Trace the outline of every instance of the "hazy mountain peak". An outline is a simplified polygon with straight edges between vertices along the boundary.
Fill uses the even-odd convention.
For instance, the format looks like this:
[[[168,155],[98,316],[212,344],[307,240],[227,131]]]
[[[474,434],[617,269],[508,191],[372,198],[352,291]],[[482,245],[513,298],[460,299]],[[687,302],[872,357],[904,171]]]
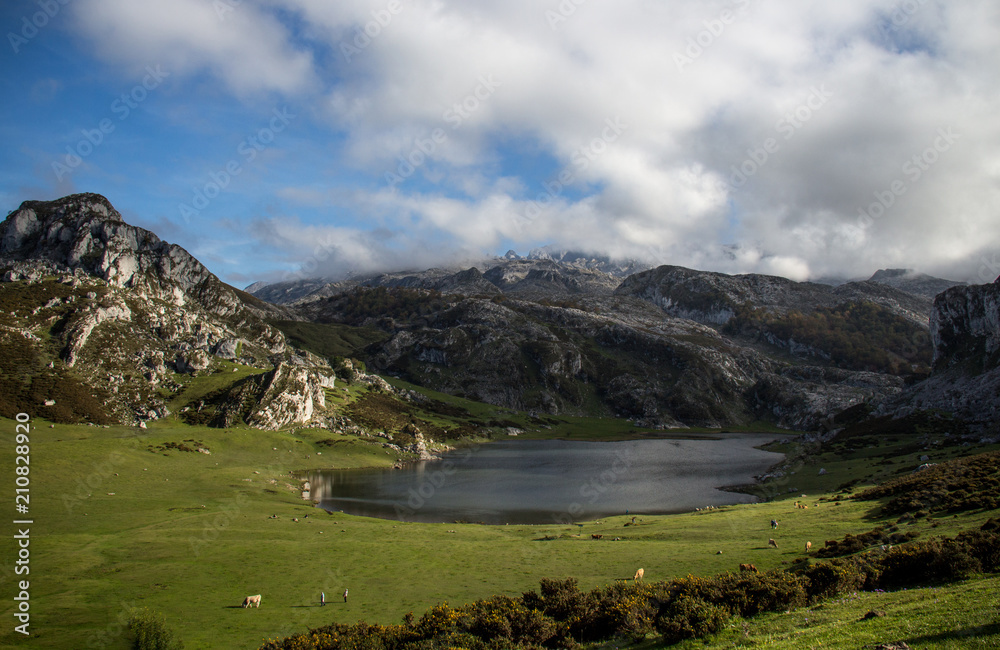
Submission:
[[[935,296],[953,286],[964,286],[968,283],[938,278],[910,269],[880,269],[868,281],[896,288],[909,293],[933,299]]]

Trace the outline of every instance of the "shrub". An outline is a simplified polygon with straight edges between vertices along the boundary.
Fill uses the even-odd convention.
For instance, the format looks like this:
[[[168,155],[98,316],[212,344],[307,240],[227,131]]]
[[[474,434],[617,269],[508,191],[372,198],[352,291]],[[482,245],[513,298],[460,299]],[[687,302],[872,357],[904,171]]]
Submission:
[[[843,540],[827,540],[823,548],[818,550],[815,555],[822,558],[841,557],[853,554],[875,545],[886,544],[900,544],[916,538],[918,533],[911,531],[904,533],[895,532],[898,528],[894,527],[887,531],[882,527],[878,527],[870,531],[858,535],[846,534]]]
[[[884,514],[900,514],[909,518],[926,516],[931,513],[944,512],[951,513],[976,509],[994,509],[1000,507],[998,472],[1000,468],[1000,452],[989,452],[945,462],[913,474],[897,478],[861,492],[852,498],[860,500],[872,500],[892,497],[882,507]]]
[[[983,571],[995,571],[1000,569],[1000,535],[992,528],[985,528],[989,523],[995,521],[991,519],[980,531],[968,531],[961,533],[956,537],[957,541],[967,546],[971,555],[980,562]]]
[[[146,608],[139,610],[134,610],[129,617],[128,626],[130,641],[130,647],[134,650],[179,650],[184,647],[181,642],[173,638],[173,633],[166,625],[163,614],[153,612]]]
[[[685,595],[675,599],[662,607],[655,618],[655,628],[666,643],[676,643],[686,639],[698,638],[719,632],[726,624],[730,617],[729,611],[723,606],[706,601],[700,598]]]
[[[858,590],[866,583],[867,573],[859,562],[833,561],[824,563],[815,564],[803,570],[801,575],[808,580],[807,592],[811,601],[815,601],[842,593]]]
[[[550,619],[546,619],[541,611],[526,607],[522,600],[516,600],[508,596],[495,596],[491,599],[478,601],[459,610],[468,621],[463,625],[470,633],[482,639],[542,643],[554,636],[556,627]]]
[[[885,588],[907,587],[912,585],[962,580],[983,569],[979,560],[970,553],[969,546],[953,539],[932,539],[905,546],[895,547],[889,551],[881,561],[882,571],[878,579],[878,587]]]
[[[652,588],[642,585],[619,583],[591,592],[591,611],[587,612],[589,616],[575,626],[583,638],[598,639],[622,636],[637,638],[643,636],[652,630],[657,608],[652,597]]]

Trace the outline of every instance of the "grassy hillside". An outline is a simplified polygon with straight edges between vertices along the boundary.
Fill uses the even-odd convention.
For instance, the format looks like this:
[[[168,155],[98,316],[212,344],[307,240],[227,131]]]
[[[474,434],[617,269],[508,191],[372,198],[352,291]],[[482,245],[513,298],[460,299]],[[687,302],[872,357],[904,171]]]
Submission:
[[[377,329],[330,323],[318,323],[302,321],[274,321],[270,323],[283,332],[294,346],[326,358],[358,356],[369,344],[383,341],[388,338],[387,334]]]
[[[752,562],[763,570],[802,558],[802,545],[864,532],[881,522],[876,503],[833,499],[838,484],[848,477],[863,478],[869,465],[846,456],[844,469],[819,476],[815,464],[800,464],[796,474],[778,481],[774,489],[784,495],[774,502],[644,519],[633,528],[625,517],[568,526],[496,526],[405,523],[324,513],[302,499],[294,471],[325,467],[389,466],[397,460],[378,445],[316,429],[277,432],[199,428],[162,420],[148,429],[62,425],[35,420],[31,437],[31,648],[126,647],[121,620],[129,607],[138,606],[161,612],[187,648],[255,648],[265,640],[333,622],[399,622],[406,612],[420,613],[438,602],[465,603],[494,594],[520,595],[546,577],[576,577],[583,590],[609,584],[644,566],[647,580],[734,570],[740,562]],[[903,524],[920,535],[949,534],[983,522],[991,512],[968,511],[950,515],[932,515]],[[12,631],[13,602],[9,593],[0,606],[0,647],[23,647],[24,639]],[[11,534],[0,547],[0,570],[11,585],[16,550]],[[0,466],[12,482],[14,444],[0,448]],[[263,593],[263,606],[250,612],[238,607],[245,595]],[[954,447],[920,450],[936,459],[951,456]],[[808,511],[791,506],[803,491],[810,495]],[[16,423],[0,419],[0,429],[12,437]],[[337,602],[344,588],[350,588],[350,603]],[[318,608],[319,591],[326,591],[328,606]],[[778,540],[779,550],[766,548],[769,536]],[[772,517],[782,522],[778,531],[769,530]],[[318,444],[334,438],[343,444]]]
[[[365,439],[312,428],[276,432],[187,426],[174,417],[151,424],[149,429],[54,424],[35,419],[31,439],[31,582],[33,647],[126,647],[122,621],[133,606],[161,612],[188,648],[232,647],[253,649],[266,640],[334,622],[394,623],[440,602],[465,603],[494,594],[520,595],[546,577],[574,576],[585,590],[615,582],[643,565],[648,580],[720,573],[748,561],[765,570],[800,558],[802,544],[866,532],[874,526],[876,504],[832,499],[843,483],[873,483],[915,466],[925,453],[941,460],[987,448],[953,446],[926,433],[856,436],[835,446],[836,455],[796,455],[808,450],[790,438],[773,449],[791,453],[783,476],[768,484],[769,493],[782,498],[771,503],[644,519],[634,527],[623,517],[571,526],[491,526],[413,524],[324,513],[302,499],[297,472],[316,468],[389,467],[399,458]],[[522,436],[604,440],[651,435],[624,421],[593,418],[533,417],[392,381],[397,389],[420,392],[420,400],[406,401],[359,384],[342,384],[327,393],[330,407],[367,426],[397,433],[414,423],[437,440],[450,440],[456,433],[505,435],[507,426],[523,429]],[[175,414],[212,392],[261,371],[233,364],[222,372],[186,379],[171,407]],[[955,531],[983,520],[986,514],[965,512],[956,517],[930,516],[905,525],[920,534]],[[13,579],[15,547],[7,535],[0,572]],[[249,613],[238,606],[244,595],[263,593],[263,606]],[[0,629],[0,647],[15,647],[22,639],[8,628]],[[805,491],[816,506],[805,512],[791,506],[790,501]],[[0,448],[0,465],[12,473],[14,446]],[[12,621],[12,601],[5,600],[0,615]],[[344,587],[352,589],[350,603],[336,602]],[[15,422],[0,419],[0,428],[13,434]],[[316,607],[320,591],[327,592],[328,607]],[[772,517],[783,522],[778,532],[768,528]],[[772,535],[779,543],[779,550],[765,548]]]

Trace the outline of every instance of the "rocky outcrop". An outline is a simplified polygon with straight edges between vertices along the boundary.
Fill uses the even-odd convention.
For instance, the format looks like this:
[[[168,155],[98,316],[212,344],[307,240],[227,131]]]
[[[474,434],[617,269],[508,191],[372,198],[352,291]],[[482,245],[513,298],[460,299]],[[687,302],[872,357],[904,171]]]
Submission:
[[[262,377],[256,401],[258,405],[246,420],[249,425],[257,428],[277,430],[293,423],[309,423],[317,412],[325,406],[324,385],[332,387],[332,376],[322,375],[308,368],[296,367],[286,364],[279,364],[276,368]]]
[[[83,310],[75,324],[70,329],[64,355],[67,366],[74,366],[79,354],[86,344],[94,328],[107,321],[113,320],[127,322],[131,320],[132,314],[128,306],[122,301],[116,301],[107,306],[98,306],[89,310]],[[56,306],[49,302],[49,307]]]
[[[935,354],[933,374],[927,379],[907,390],[901,397],[882,406],[880,412],[902,416],[920,410],[939,409],[966,421],[975,430],[990,432],[995,438],[1000,432],[1000,280],[992,284],[950,288],[936,298],[930,323]]]
[[[851,372],[840,369],[809,366],[805,367],[797,366],[763,377],[753,388],[750,393],[761,419],[778,421],[792,428],[804,430],[815,430],[830,416],[860,404],[877,405],[900,394],[905,386],[901,378],[878,373],[864,372]]]
[[[995,369],[1000,365],[1000,283],[996,282],[991,284],[952,288],[936,297],[930,322],[934,353],[934,370],[942,370],[957,365],[964,365],[970,374],[978,374]]]
[[[12,267],[7,271],[17,278],[21,267],[17,262],[25,262],[37,269],[40,264],[48,267],[50,273],[71,273],[77,270],[105,281],[111,286],[130,289],[135,297],[155,299],[183,308],[194,302],[201,309],[230,324],[233,329],[253,329],[256,341],[273,353],[284,352],[284,336],[260,320],[261,315],[275,317],[285,312],[256,300],[245,302],[236,291],[224,284],[181,247],[163,241],[150,231],[126,224],[107,199],[97,194],[76,194],[54,201],[26,201],[0,225],[0,265]]]
[[[324,360],[292,351],[283,334],[261,318],[293,318],[290,313],[226,285],[180,247],[162,241],[151,232],[128,224],[103,196],[80,193],[54,201],[26,201],[0,224],[0,270],[8,312],[0,317],[0,355],[13,360],[18,378],[0,382],[0,402],[6,413],[39,392],[64,396],[38,414],[62,421],[85,420],[131,424],[168,414],[166,400],[175,398],[193,376],[222,371],[222,359],[263,370],[276,367],[277,374],[246,408],[246,421],[268,426],[308,420],[323,403],[323,391],[333,373]],[[13,336],[15,331],[31,333],[33,340]],[[293,387],[288,395],[282,395],[279,386]]]

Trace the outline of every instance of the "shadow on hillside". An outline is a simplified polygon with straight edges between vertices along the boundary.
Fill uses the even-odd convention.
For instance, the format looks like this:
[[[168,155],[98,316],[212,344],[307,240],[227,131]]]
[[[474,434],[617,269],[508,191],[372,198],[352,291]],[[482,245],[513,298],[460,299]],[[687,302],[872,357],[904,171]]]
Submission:
[[[966,640],[974,637],[978,637],[990,635],[1000,635],[1000,622],[973,627],[971,627],[908,639],[907,642],[914,647],[922,647],[922,644],[930,644],[949,641]]]

